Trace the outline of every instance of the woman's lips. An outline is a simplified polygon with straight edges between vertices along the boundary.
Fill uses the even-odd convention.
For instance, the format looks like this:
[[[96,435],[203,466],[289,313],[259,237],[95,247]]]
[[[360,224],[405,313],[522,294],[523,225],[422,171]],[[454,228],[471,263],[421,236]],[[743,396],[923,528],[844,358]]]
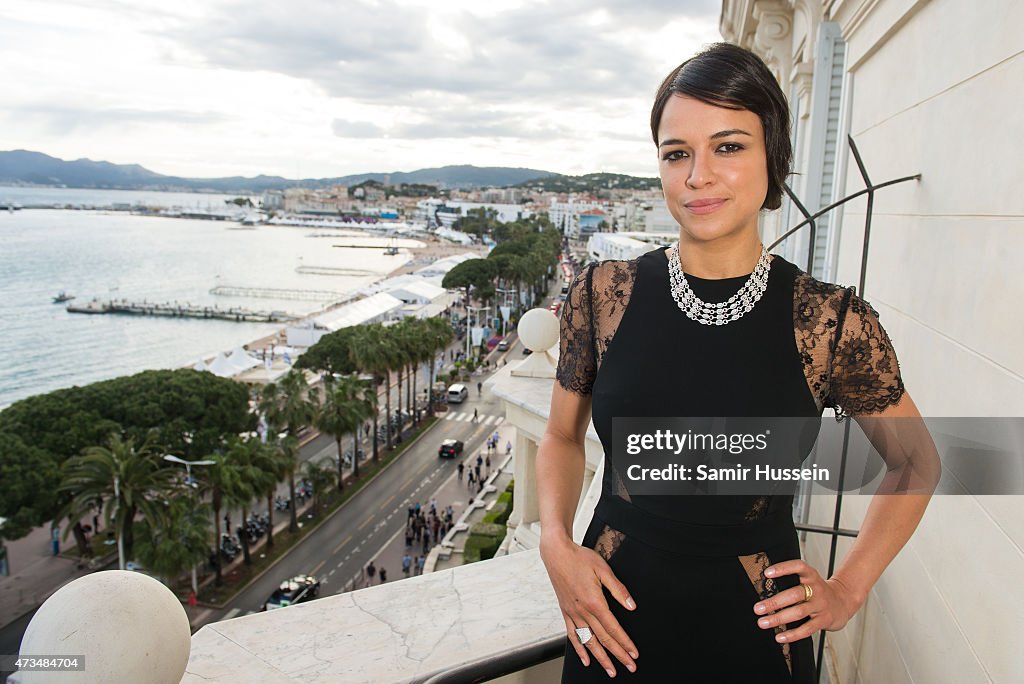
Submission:
[[[698,200],[685,205],[688,210],[693,214],[702,215],[712,213],[725,204],[726,199],[713,199],[711,200]]]

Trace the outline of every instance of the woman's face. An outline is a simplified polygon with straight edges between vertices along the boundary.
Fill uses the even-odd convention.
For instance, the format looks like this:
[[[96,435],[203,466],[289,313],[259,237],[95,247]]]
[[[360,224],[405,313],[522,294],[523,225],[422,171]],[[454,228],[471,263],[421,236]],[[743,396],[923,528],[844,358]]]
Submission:
[[[759,117],[754,112],[713,106],[687,96],[673,95],[666,103],[658,131],[660,176],[668,208],[687,236],[698,241],[710,241],[725,237],[736,237],[748,230],[756,234],[758,214],[765,199],[768,187],[767,161],[763,128]]]

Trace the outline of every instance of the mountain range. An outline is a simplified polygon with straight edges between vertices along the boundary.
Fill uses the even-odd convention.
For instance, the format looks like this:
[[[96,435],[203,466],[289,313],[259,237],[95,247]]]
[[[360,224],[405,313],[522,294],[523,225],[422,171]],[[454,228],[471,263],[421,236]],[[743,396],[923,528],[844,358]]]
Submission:
[[[256,193],[289,187],[321,188],[336,185],[354,185],[367,180],[388,181],[392,184],[413,183],[437,185],[446,188],[507,187],[559,174],[535,169],[462,165],[423,169],[409,172],[367,173],[331,178],[292,180],[277,176],[206,178],[189,178],[161,175],[136,164],[121,164],[85,159],[66,161],[38,152],[23,150],[0,151],[0,184],[58,186],[81,188],[168,190]]]

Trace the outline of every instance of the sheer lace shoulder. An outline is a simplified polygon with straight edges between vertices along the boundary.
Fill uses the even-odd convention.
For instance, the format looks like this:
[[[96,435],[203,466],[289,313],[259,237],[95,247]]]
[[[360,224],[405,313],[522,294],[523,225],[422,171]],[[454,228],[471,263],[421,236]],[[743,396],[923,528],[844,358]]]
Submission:
[[[879,321],[878,313],[865,301],[853,293],[850,298],[833,361],[831,399],[837,415],[860,415],[880,412],[890,406],[898,403],[905,392],[897,357],[889,337]]]
[[[794,281],[794,331],[807,382],[819,410],[828,407],[834,408],[840,419],[846,415],[878,412],[899,401],[905,391],[894,349],[873,308],[850,289],[820,281],[800,271]]]
[[[564,389],[580,394],[590,394],[601,362],[622,317],[633,289],[637,265],[637,259],[627,261],[612,260],[589,264],[571,282],[566,299],[561,310],[559,358],[555,378]]]

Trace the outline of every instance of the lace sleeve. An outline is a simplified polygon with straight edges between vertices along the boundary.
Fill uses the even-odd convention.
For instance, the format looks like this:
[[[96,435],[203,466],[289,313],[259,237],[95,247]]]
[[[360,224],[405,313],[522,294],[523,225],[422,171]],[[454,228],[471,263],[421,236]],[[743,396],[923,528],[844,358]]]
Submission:
[[[905,391],[896,355],[889,338],[879,321],[877,312],[850,289],[842,294],[849,301],[842,308],[839,321],[839,332],[832,360],[832,367],[829,403],[835,410],[838,417],[876,413],[899,402]]]
[[[566,299],[561,310],[560,325],[560,350],[556,373],[556,377],[560,385],[566,390],[584,395],[590,394],[596,375],[596,360],[594,350],[594,321],[592,303],[592,272],[595,266],[593,262],[577,275],[570,285]]]

